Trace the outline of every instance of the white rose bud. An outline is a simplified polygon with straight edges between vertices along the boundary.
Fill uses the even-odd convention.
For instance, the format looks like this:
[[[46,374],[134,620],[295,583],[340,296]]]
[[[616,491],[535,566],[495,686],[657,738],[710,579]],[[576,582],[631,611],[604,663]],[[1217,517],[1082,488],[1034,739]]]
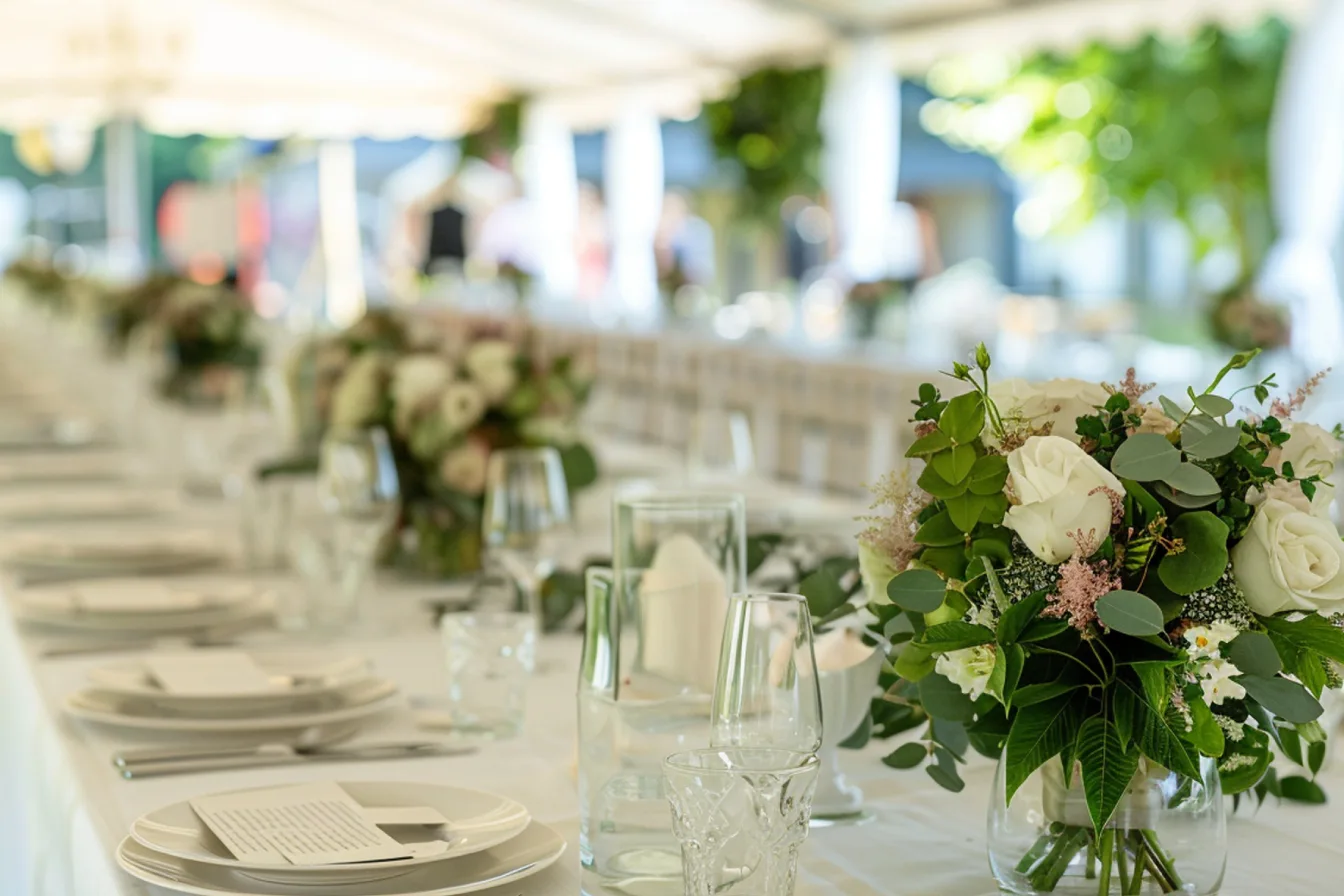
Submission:
[[[500,340],[483,340],[470,347],[464,359],[464,365],[469,375],[479,386],[489,402],[496,403],[507,397],[517,384],[517,372],[515,366],[517,353],[510,343]]]
[[[440,464],[440,477],[447,487],[467,495],[475,496],[483,493],[487,477],[488,449],[482,444],[472,439],[462,445],[446,453]]]
[[[1100,384],[1072,378],[1061,378],[1039,383],[1031,383],[1021,379],[1010,379],[991,383],[990,396],[1002,416],[1021,418],[1034,430],[1039,430],[1050,424],[1050,435],[1062,437],[1076,444],[1081,438],[1076,431],[1078,417],[1095,415],[1098,407],[1105,405],[1109,395]]]
[[[1153,433],[1165,436],[1176,430],[1176,421],[1172,420],[1157,404],[1148,404],[1143,406],[1140,423],[1135,433]]]
[[[1110,532],[1113,506],[1106,489],[1123,495],[1123,487],[1118,479],[1078,446],[1060,436],[1030,437],[1024,445],[1008,454],[1009,484],[1020,503],[1008,509],[1005,525],[1014,531],[1037,557],[1049,563],[1058,564],[1068,559],[1077,548],[1071,533],[1102,540]]]
[[[469,429],[482,419],[487,408],[487,402],[482,390],[472,383],[464,381],[458,381],[449,384],[445,389],[440,400],[440,414],[447,431],[451,433],[456,433]]]
[[[1344,544],[1331,521],[1298,510],[1288,503],[1270,498],[1262,503],[1243,539],[1230,551],[1234,575],[1253,610],[1262,616],[1290,610],[1330,613],[1344,611]]]

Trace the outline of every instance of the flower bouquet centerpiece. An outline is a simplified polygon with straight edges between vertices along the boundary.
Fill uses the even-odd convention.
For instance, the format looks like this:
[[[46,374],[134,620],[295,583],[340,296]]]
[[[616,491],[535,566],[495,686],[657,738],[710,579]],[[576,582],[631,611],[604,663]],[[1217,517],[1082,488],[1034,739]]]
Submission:
[[[592,483],[598,474],[592,454],[577,437],[576,421],[589,392],[589,382],[570,355],[543,360],[531,347],[480,334],[460,340],[453,354],[404,337],[361,344],[332,386],[324,423],[331,430],[380,426],[388,432],[400,479],[403,508],[395,555],[418,573],[439,578],[478,570],[481,558],[481,519],[488,458],[492,451],[519,446],[553,446],[559,449],[569,487],[573,491]]]
[[[1337,440],[1317,427],[1290,421],[1308,391],[1272,403],[1264,415],[1236,412],[1239,395],[1263,405],[1275,384],[1272,376],[1226,395],[1219,391],[1229,373],[1246,368],[1256,352],[1237,354],[1203,390],[1151,400],[1132,372],[1116,386],[1065,380],[1034,387],[1022,382],[989,383],[990,355],[981,345],[972,365],[956,364],[951,375],[968,390],[949,399],[926,383],[914,401],[918,437],[906,454],[925,463],[914,485],[889,479],[882,495],[893,509],[861,536],[860,557],[882,633],[894,646],[895,681],[883,700],[927,717],[927,734],[887,756],[888,766],[925,769],[936,782],[956,792],[964,786],[958,768],[969,746],[999,761],[988,832],[991,867],[1002,888],[1015,893],[1212,893],[1222,882],[1226,853],[1222,795],[1251,792],[1320,801],[1314,777],[1325,756],[1320,695],[1341,685],[1334,663],[1344,662],[1344,546],[1329,518]],[[1304,768],[1276,776],[1273,747]]]
[[[256,328],[257,317],[247,298],[232,288],[180,281],[155,298],[152,312],[135,329],[144,332],[151,343],[161,346],[166,353],[168,366],[160,385],[161,392],[170,399],[192,404],[219,405],[243,396],[252,387],[262,362],[262,343]]]

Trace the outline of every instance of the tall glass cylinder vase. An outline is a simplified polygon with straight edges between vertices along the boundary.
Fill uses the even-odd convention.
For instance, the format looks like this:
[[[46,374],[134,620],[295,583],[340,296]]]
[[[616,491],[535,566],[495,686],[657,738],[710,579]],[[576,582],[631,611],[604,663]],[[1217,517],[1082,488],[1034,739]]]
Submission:
[[[1061,893],[1070,896],[1114,896],[1177,893],[1205,896],[1219,892],[1227,856],[1226,823],[1221,786],[1215,760],[1202,757],[1199,778],[1187,777],[1142,760],[1109,824],[1098,834],[1093,830],[1079,771],[1066,784],[1062,762],[1057,758],[1046,763],[1022,784],[1010,804],[1005,801],[1004,763],[1000,760],[988,815],[988,844],[991,869],[1002,890],[1020,896]]]
[[[675,752],[705,747],[709,742],[710,710],[729,595],[745,588],[745,503],[741,495],[655,494],[618,497],[614,506],[612,571],[610,577],[590,575],[584,660],[579,683],[579,710],[582,892],[591,896],[631,892],[681,894],[682,883],[681,849],[673,831],[663,780],[662,759]]]

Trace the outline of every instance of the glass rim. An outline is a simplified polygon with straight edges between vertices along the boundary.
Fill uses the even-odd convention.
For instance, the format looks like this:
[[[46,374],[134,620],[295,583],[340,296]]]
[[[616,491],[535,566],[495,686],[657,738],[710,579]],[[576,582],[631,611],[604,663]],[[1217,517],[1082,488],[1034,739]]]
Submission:
[[[736,775],[765,773],[788,774],[799,774],[818,768],[820,761],[815,752],[806,752],[776,747],[748,747],[726,746],[702,748],[675,752],[665,757],[663,761],[664,768],[692,774],[709,774]],[[697,764],[693,760],[698,757],[722,756],[724,754],[753,754],[764,759],[768,755],[772,761],[735,765],[723,764],[719,765]]]
[[[690,492],[663,490],[622,497],[618,495],[614,500],[617,507],[629,507],[635,509],[664,510],[696,509],[697,505],[706,509],[741,508],[745,510],[746,500],[744,495],[739,492],[695,491]]]
[[[504,459],[511,458],[543,458],[547,460],[553,458],[560,459],[559,450],[553,446],[543,445],[541,446],[516,446],[491,450],[488,456],[492,461],[496,458]]]
[[[790,592],[769,592],[743,591],[733,593],[730,597],[730,603],[771,603],[796,604],[807,607],[807,598],[801,594]]]

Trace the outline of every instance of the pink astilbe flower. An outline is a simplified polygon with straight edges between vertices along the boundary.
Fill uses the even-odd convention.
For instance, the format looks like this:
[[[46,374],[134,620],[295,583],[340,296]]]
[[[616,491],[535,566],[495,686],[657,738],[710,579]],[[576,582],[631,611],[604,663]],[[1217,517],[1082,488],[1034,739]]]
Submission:
[[[1270,415],[1280,419],[1288,419],[1295,412],[1303,407],[1310,396],[1330,372],[1333,368],[1327,368],[1316,373],[1292,394],[1286,401],[1279,398],[1274,399],[1270,407]]]
[[[871,509],[886,508],[889,512],[884,515],[871,515],[858,518],[870,525],[859,535],[859,540],[887,558],[895,570],[903,570],[921,547],[914,540],[918,528],[917,517],[932,498],[911,483],[909,473],[904,471],[899,473],[888,473],[871,488],[875,499]]]
[[[1095,604],[1102,596],[1121,587],[1121,579],[1111,570],[1108,561],[1089,562],[1086,558],[1095,550],[1095,533],[1069,533],[1079,548],[1074,555],[1059,567],[1059,578],[1055,592],[1047,596],[1048,604],[1042,612],[1044,616],[1067,617],[1071,626],[1085,632],[1097,618]]]
[[[1141,383],[1137,380],[1135,367],[1131,367],[1127,369],[1125,378],[1116,385],[1112,385],[1108,383],[1102,383],[1103,387],[1114,394],[1122,394],[1130,401],[1131,405],[1138,403],[1142,396],[1155,387],[1156,383]]]

